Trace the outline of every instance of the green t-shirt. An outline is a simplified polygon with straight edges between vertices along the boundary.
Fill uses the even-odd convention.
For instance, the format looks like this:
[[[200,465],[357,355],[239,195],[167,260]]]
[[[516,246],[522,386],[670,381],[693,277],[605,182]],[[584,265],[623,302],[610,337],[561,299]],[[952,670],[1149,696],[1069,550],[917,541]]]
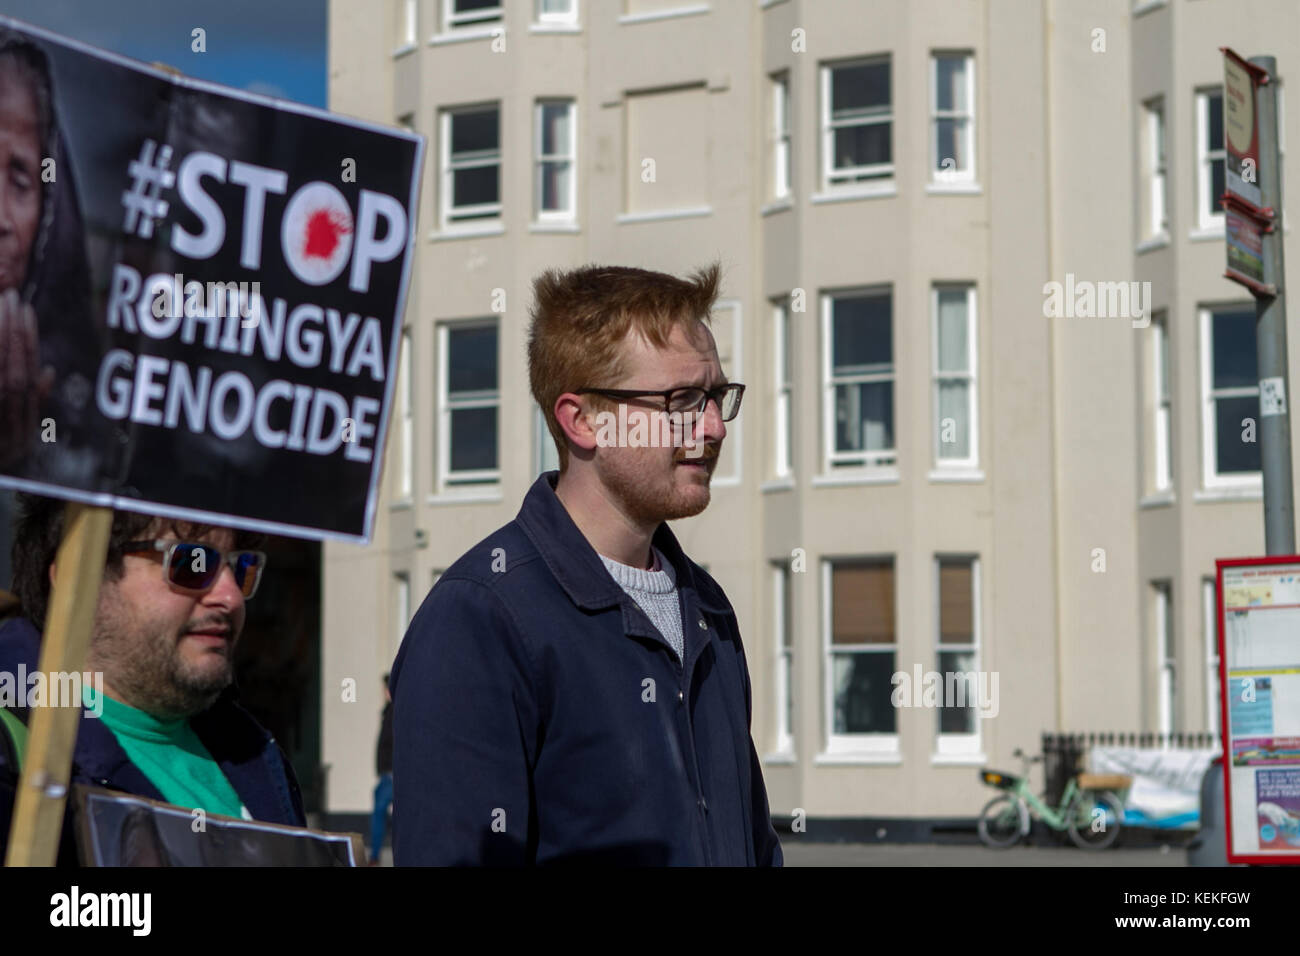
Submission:
[[[167,802],[180,807],[202,809],[208,813],[252,820],[235,790],[191,727],[188,718],[163,720],[103,694],[102,719],[132,762],[157,788]],[[83,696],[87,707],[95,708],[95,689],[85,685]]]

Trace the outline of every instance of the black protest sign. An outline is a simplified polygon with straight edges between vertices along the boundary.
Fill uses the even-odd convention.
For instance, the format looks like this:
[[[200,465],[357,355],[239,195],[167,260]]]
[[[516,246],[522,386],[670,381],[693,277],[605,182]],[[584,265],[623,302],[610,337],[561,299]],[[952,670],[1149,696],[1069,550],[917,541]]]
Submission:
[[[368,539],[373,518],[409,273],[424,140],[413,134],[172,75],[0,18],[0,141],[21,201],[0,252],[0,485],[95,504],[317,538]]]

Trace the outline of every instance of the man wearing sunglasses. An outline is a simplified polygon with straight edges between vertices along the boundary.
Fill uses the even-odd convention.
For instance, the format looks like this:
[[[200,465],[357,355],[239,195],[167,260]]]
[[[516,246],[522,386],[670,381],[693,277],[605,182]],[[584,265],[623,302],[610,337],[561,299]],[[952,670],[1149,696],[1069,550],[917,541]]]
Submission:
[[[301,826],[305,821],[299,789],[289,762],[272,736],[235,701],[232,657],[245,620],[245,602],[255,596],[267,563],[265,554],[255,548],[261,537],[229,529],[119,511],[114,514],[104,575],[100,587],[86,671],[102,674],[102,696],[87,688],[73,759],[72,780],[217,814]],[[62,534],[63,502],[20,494],[13,549],[13,577],[22,612],[0,621],[0,672],[36,671],[39,665],[40,637],[48,607],[56,553]],[[7,842],[18,770],[0,745],[0,846]],[[59,862],[76,860],[69,821],[66,817]]]
[[[558,448],[560,469],[537,478],[515,520],[477,544],[443,574],[411,622],[391,674],[394,709],[394,860],[397,865],[781,865],[782,859],[751,734],[751,686],[735,613],[719,585],[683,552],[667,522],[703,512],[728,425],[739,412],[744,385],[726,381],[707,322],[718,292],[719,270],[715,264],[685,280],[643,269],[592,267],[537,278],[528,354],[531,387]]]

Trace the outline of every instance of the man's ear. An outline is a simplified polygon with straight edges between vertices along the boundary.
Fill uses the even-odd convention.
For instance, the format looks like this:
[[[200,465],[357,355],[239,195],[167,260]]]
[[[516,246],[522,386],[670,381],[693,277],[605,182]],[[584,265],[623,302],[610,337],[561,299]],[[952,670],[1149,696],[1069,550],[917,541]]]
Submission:
[[[580,398],[573,393],[564,393],[557,398],[554,409],[557,422],[567,438],[571,442],[580,450],[591,451],[597,446],[599,435],[599,421],[594,428],[589,414],[584,408]]]
[[[48,568],[48,574],[50,587],[52,592],[54,586],[56,575],[56,562],[52,560]]]

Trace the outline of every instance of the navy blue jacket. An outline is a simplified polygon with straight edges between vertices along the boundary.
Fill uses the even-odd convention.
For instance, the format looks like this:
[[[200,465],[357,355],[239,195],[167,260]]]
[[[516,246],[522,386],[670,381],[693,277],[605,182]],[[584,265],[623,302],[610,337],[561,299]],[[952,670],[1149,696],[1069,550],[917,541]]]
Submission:
[[[394,857],[396,865],[513,865],[571,863],[671,865],[781,865],[782,857],[750,731],[752,689],[734,611],[717,583],[685,555],[665,523],[652,539],[677,572],[685,645],[685,664],[610,574],[554,493],[555,471],[533,484],[515,520],[481,541],[446,571],[424,601],[405,636],[389,680],[394,700]]]
[[[209,709],[191,719],[192,728],[225,775],[255,820],[305,827],[302,799],[293,769],[273,736],[236,702],[235,688],[232,684]],[[73,758],[71,781],[106,788],[165,802],[165,798],[128,757],[109,728],[83,707]],[[16,675],[21,662],[29,675],[39,667],[40,634],[27,618],[13,617],[0,622],[0,670]],[[16,770],[5,763],[4,748],[0,748],[0,847],[7,845],[16,789]],[[65,815],[58,860],[60,866],[77,863],[70,805]]]

